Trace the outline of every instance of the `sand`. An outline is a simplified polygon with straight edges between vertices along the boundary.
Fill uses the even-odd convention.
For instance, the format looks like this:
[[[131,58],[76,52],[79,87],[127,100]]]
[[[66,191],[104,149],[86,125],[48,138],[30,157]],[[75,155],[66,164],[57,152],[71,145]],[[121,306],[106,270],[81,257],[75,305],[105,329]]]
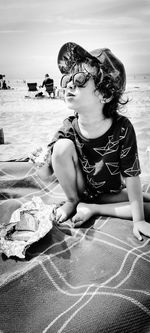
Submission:
[[[9,85],[14,89],[4,90],[0,90],[0,118],[1,116],[0,128],[3,128],[5,144],[0,144],[0,161],[4,161],[16,158],[26,157],[39,146],[46,146],[50,141],[58,127],[62,124],[63,119],[72,113],[71,110],[67,110],[65,103],[62,99],[52,99],[47,96],[41,99],[37,99],[34,92],[29,92],[26,83],[22,81],[16,81]],[[130,101],[124,111],[124,114],[129,117],[133,124],[137,135],[139,153],[143,177],[149,177],[150,157],[150,108],[150,76],[141,76],[131,77],[127,79],[127,84],[126,95],[129,97]]]

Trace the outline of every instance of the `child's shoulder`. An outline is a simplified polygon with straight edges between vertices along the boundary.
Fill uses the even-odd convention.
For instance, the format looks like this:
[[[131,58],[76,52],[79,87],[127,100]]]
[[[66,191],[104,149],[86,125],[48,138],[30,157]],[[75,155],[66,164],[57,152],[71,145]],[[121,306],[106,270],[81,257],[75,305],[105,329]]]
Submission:
[[[116,120],[119,126],[126,126],[124,127],[129,126],[133,126],[129,118],[126,116],[119,114],[118,114],[116,118]]]

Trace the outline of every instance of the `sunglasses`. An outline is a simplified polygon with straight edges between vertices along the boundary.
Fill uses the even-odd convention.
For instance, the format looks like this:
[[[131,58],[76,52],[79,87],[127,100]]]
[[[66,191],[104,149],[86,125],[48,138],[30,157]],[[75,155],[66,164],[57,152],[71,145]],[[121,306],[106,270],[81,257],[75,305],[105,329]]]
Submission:
[[[63,75],[60,82],[60,86],[63,88],[66,88],[68,83],[71,81],[73,81],[73,85],[79,87],[84,87],[84,86],[91,77],[93,77],[93,75],[89,73],[81,72],[80,72],[73,74],[69,74]]]

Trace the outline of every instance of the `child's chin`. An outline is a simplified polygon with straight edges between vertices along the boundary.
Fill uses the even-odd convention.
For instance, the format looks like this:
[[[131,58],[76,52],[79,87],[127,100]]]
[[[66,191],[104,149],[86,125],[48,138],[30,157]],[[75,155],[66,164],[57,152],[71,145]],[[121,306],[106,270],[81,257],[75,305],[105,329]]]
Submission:
[[[74,109],[74,103],[71,102],[67,100],[66,103],[67,107],[70,109]]]

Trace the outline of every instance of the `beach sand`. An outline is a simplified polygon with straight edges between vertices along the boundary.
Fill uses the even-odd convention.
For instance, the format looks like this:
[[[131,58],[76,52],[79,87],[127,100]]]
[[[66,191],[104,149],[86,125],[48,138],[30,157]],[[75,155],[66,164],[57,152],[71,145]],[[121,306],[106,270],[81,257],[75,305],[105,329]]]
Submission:
[[[27,85],[22,81],[15,81],[9,85],[14,89],[4,90],[0,90],[0,118],[1,116],[0,128],[3,128],[5,143],[0,145],[0,161],[4,161],[12,159],[26,157],[38,147],[47,145],[51,140],[56,130],[62,123],[63,119],[72,114],[71,110],[67,110],[65,103],[62,99],[52,99],[47,97],[40,99],[34,98],[36,92],[28,92]],[[150,135],[150,76],[144,76],[131,77],[127,78],[127,84],[126,95],[129,97],[130,101],[123,112],[123,114],[129,117],[134,126],[137,136],[137,138],[142,174],[144,178],[149,178],[150,156]]]

